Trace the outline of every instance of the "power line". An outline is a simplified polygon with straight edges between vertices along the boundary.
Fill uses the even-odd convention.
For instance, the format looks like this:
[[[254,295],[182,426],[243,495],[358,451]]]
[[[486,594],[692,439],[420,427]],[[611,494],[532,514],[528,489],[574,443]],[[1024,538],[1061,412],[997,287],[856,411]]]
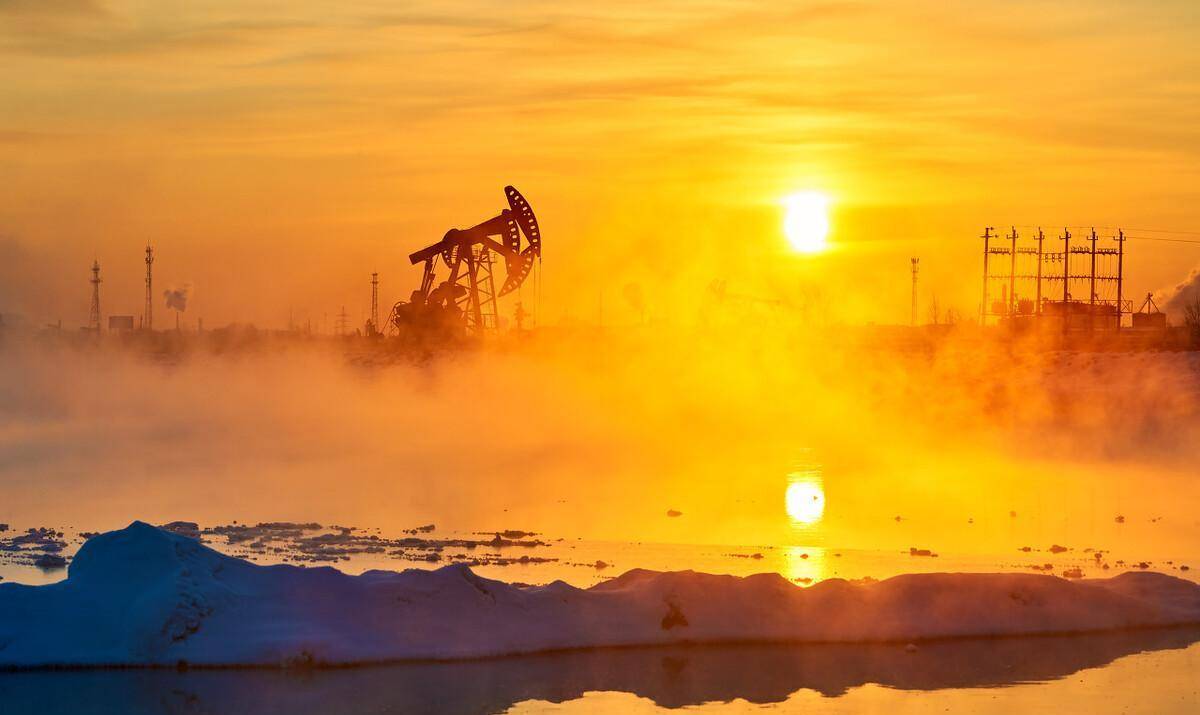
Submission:
[[[1168,233],[1173,234],[1196,235],[1200,235],[1200,231],[1175,230],[1140,228],[1132,228],[1128,230],[1152,233]]]
[[[1200,239],[1185,239],[1177,238],[1155,237],[1144,236],[1126,235],[1126,238],[1141,240],[1157,241],[1183,243],[1196,244],[1200,244]]]
[[[1200,239],[1175,238],[1159,236],[1142,236],[1126,233],[1125,238],[1129,239],[1181,243],[1200,244]],[[1156,233],[1200,236],[1200,231],[1165,229],[1134,228],[1125,230],[1143,233]],[[1066,229],[1085,230],[1096,229],[1110,231],[1120,231],[1121,227],[1099,226],[1088,226],[1079,225],[1075,226],[1065,226]],[[1020,225],[1016,223],[1015,227],[1035,229],[1052,224],[1035,225],[1031,224]]]

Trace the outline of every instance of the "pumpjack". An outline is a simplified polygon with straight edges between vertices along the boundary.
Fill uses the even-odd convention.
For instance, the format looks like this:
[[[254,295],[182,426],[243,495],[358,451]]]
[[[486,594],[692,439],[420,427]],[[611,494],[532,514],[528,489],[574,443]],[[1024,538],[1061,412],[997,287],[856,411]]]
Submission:
[[[506,186],[504,190],[508,206],[494,217],[467,229],[449,229],[441,240],[409,255],[412,265],[425,264],[420,288],[412,292],[409,301],[397,302],[388,321],[396,332],[403,334],[413,331],[451,335],[464,333],[479,334],[497,328],[498,298],[513,292],[526,280],[541,257],[541,235],[537,220],[528,202],[514,186]],[[504,280],[498,291],[495,286],[496,265],[503,264]],[[446,279],[435,285],[439,264],[449,271]]]

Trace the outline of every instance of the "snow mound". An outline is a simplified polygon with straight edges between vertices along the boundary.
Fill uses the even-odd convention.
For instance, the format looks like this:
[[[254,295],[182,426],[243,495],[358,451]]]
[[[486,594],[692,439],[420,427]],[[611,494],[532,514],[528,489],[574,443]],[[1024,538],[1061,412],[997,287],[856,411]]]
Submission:
[[[450,659],[609,646],[737,642],[902,642],[951,637],[1093,632],[1129,628],[1200,624],[1200,585],[1162,574],[1138,572],[1103,580],[1068,581],[1052,576],[1029,574],[913,574],[862,585],[834,578],[803,590],[775,573],[742,577],[638,570],[585,590],[560,582],[541,587],[520,587],[480,577],[462,564],[434,570],[372,571],[355,577],[330,568],[255,565],[217,552],[187,537],[138,522],[88,540],[74,559],[64,582],[43,586],[0,583],[0,668],[69,665],[263,665],[336,664],[409,659]]]

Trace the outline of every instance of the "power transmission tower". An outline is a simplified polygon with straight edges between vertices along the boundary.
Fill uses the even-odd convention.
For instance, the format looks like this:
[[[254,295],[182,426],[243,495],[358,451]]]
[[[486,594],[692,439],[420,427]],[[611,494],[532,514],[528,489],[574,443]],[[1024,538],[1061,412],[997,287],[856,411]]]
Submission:
[[[912,284],[911,305],[911,325],[916,326],[918,313],[918,280],[919,258],[914,257],[910,259],[911,263]]]
[[[153,331],[153,314],[152,265],[154,261],[153,248],[148,244],[145,250],[145,262],[146,266],[145,283],[145,302],[144,311],[143,328],[148,331]]]
[[[95,260],[92,269],[92,276],[90,282],[93,286],[88,326],[91,331],[98,335],[101,329],[100,300],[100,284],[102,281],[99,275],[100,271],[98,260]]]

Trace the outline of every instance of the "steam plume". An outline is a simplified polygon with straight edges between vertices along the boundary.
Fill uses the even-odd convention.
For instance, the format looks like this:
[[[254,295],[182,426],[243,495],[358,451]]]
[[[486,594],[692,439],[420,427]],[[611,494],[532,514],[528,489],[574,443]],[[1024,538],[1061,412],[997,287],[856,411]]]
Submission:
[[[166,302],[167,309],[174,309],[182,312],[186,311],[187,302],[188,298],[189,286],[184,286],[180,288],[174,288],[166,290],[163,294]]]

